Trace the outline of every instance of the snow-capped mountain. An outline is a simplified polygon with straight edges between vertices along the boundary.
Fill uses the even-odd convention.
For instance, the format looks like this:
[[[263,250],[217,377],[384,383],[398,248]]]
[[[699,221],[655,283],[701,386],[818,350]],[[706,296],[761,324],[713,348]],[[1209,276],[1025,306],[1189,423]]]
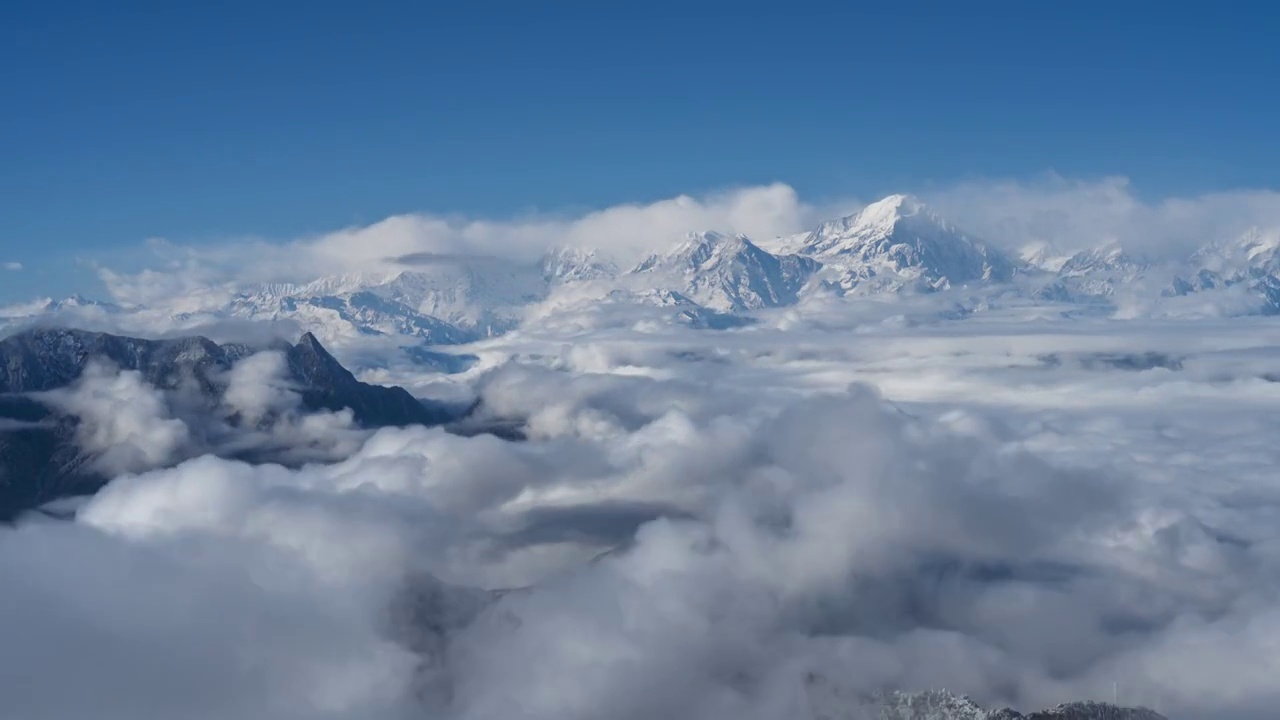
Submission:
[[[1266,275],[1280,275],[1280,230],[1264,231],[1254,228],[1232,241],[1210,243],[1192,255],[1188,263],[1198,271],[1207,271],[1227,280],[1238,280]]]
[[[11,319],[23,319],[36,316],[52,315],[59,313],[94,313],[104,315],[118,313],[123,309],[116,304],[89,299],[78,294],[59,300],[44,298],[26,303],[0,308],[0,321]]]
[[[629,276],[641,278],[652,289],[674,290],[711,309],[724,312],[737,312],[796,303],[800,291],[821,266],[816,260],[796,255],[775,255],[760,248],[743,235],[726,235],[714,232],[690,233],[682,243],[668,253],[652,255],[630,271]]]
[[[1018,257],[1026,267],[1044,272],[1057,274],[1073,255],[1064,253],[1051,244],[1041,241],[1036,241],[1023,246],[1018,253]]]
[[[176,316],[189,324],[202,319],[235,318],[253,320],[292,320],[328,342],[340,344],[368,334],[411,337],[429,344],[456,344],[506,332],[519,323],[524,307],[544,297],[548,287],[538,267],[491,258],[446,256],[414,257],[415,270],[392,273],[355,273],[323,277],[304,284],[277,283],[250,286],[225,303]]]
[[[1067,259],[1058,270],[1059,277],[1088,277],[1106,275],[1138,276],[1150,266],[1135,259],[1117,243],[1111,243],[1107,245],[1079,252]]]
[[[1194,253],[1178,272],[1163,293],[1168,297],[1185,297],[1207,293],[1228,294],[1245,298],[1255,312],[1266,314],[1280,314],[1280,230],[1265,232],[1255,228],[1230,241],[1210,243]]]
[[[1081,251],[1067,258],[1060,266],[1053,281],[1039,288],[1035,296],[1040,299],[1062,302],[1083,302],[1090,303],[1115,296],[1119,288],[1134,289],[1151,269],[1151,265],[1136,259],[1128,253],[1117,243],[1110,243],[1106,245]]]
[[[995,283],[1011,280],[1018,264],[1005,254],[970,237],[943,219],[912,195],[892,195],[868,206],[856,214],[824,223],[809,233],[782,240],[779,245],[820,261],[827,266],[822,275],[823,286],[843,292],[932,291],[973,283]]]
[[[811,231],[758,243],[742,235],[713,232],[691,233],[665,251],[656,252],[625,273],[602,249],[559,246],[533,261],[454,255],[417,255],[400,259],[406,269],[394,272],[341,274],[301,283],[219,287],[217,292],[181,297],[168,306],[124,307],[75,297],[0,308],[0,326],[19,327],[34,321],[181,331],[226,318],[293,322],[329,343],[343,345],[367,336],[406,337],[425,345],[462,344],[509,331],[523,322],[556,323],[556,313],[598,319],[608,311],[620,322],[638,322],[648,308],[672,309],[674,313],[651,313],[648,322],[674,322],[702,327],[728,327],[743,324],[735,315],[822,298],[964,289],[976,298],[973,308],[984,309],[1003,299],[1079,305],[1121,316],[1280,313],[1280,232],[1255,230],[1233,240],[1208,244],[1181,263],[1149,263],[1114,243],[1069,255],[1041,242],[1026,243],[1016,256],[994,248],[959,229],[911,195],[891,195],[849,216],[823,223]],[[615,312],[628,303],[638,311]]]
[[[619,267],[597,250],[566,247],[551,248],[540,261],[542,276],[551,286],[565,283],[607,279],[615,277],[620,273]]]
[[[377,309],[385,314],[400,316],[411,325],[420,325],[422,317],[432,318],[478,336],[494,335],[505,331],[517,324],[520,309],[545,295],[546,284],[538,268],[531,265],[484,257],[431,255],[413,257],[415,269],[388,274],[356,274],[327,277],[302,285],[264,285],[253,288],[242,299],[241,306],[271,305],[285,299],[315,305],[305,301],[320,300],[320,305],[335,305],[330,298],[338,298],[345,305],[368,309],[374,306],[372,299],[376,298],[389,303]],[[358,295],[362,296],[353,303],[347,301]],[[416,318],[405,316],[406,312],[414,314]]]
[[[293,320],[328,340],[348,339],[353,336],[378,334],[407,336],[421,339],[432,344],[449,344],[466,342],[474,338],[474,333],[365,290],[332,295],[317,295],[300,292],[285,294],[262,292],[239,295],[218,312],[223,315],[252,320]]]

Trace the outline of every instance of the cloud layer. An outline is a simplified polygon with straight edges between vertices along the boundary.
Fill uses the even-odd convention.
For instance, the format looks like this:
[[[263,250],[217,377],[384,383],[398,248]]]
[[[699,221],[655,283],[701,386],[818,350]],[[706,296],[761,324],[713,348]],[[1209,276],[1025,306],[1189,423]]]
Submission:
[[[1093,327],[994,315],[980,321],[920,327],[788,316],[736,333],[679,329],[567,339],[549,331],[490,340],[484,363],[464,378],[490,414],[523,422],[531,439],[523,444],[412,427],[361,436],[341,461],[288,468],[200,457],[116,480],[83,508],[75,525],[29,521],[0,534],[0,568],[19,579],[0,630],[15,640],[0,651],[0,689],[24,718],[135,717],[141,711],[186,717],[325,718],[650,718],[849,717],[862,694],[892,687],[944,687],[1024,708],[1114,693],[1181,718],[1267,718],[1280,700],[1269,672],[1280,623],[1272,469],[1280,458],[1265,434],[1280,398],[1268,374],[1278,339],[1262,322],[1203,327],[1193,343],[1180,328],[1132,323]],[[229,404],[246,419],[288,414],[289,393],[270,354],[237,365]],[[88,414],[104,394],[146,410],[152,390],[127,377],[102,372],[77,389]],[[164,450],[172,434],[120,431],[124,416],[86,435]],[[164,411],[154,406],[136,427],[167,426]],[[1146,352],[1177,359],[1144,366],[1123,360]],[[327,425],[316,436],[343,438]]]

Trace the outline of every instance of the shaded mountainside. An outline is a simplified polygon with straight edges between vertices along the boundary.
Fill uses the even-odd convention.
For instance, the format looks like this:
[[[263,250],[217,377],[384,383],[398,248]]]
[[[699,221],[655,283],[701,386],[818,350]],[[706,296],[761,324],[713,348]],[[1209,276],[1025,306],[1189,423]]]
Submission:
[[[137,370],[148,384],[164,390],[175,389],[184,383],[194,383],[206,396],[215,397],[225,389],[224,375],[238,361],[261,349],[239,344],[220,345],[202,337],[150,340],[75,330],[42,328],[21,333],[0,341],[0,392],[12,395],[47,391],[67,386],[80,377],[90,360],[106,360],[122,370]],[[294,346],[283,343],[267,348],[284,352],[291,379],[296,385],[307,410],[352,410],[356,421],[366,427],[418,424],[437,424],[448,419],[444,410],[430,408],[401,388],[377,386],[360,382],[328,352],[313,335],[307,332]]]
[[[79,418],[49,399],[48,393],[72,387],[93,362],[103,362],[125,371],[136,371],[146,384],[195,406],[197,412],[211,416],[222,403],[233,366],[261,349],[239,344],[219,344],[202,337],[150,340],[68,329],[39,328],[0,340],[0,519],[9,519],[19,512],[59,498],[93,492],[110,479],[94,467],[94,454],[84,450],[76,440]],[[349,410],[355,423],[364,428],[412,425],[438,425],[459,418],[460,409],[426,404],[399,387],[384,387],[360,382],[309,333],[294,345],[282,342],[265,349],[280,352],[285,360],[285,381],[296,394],[301,412]]]

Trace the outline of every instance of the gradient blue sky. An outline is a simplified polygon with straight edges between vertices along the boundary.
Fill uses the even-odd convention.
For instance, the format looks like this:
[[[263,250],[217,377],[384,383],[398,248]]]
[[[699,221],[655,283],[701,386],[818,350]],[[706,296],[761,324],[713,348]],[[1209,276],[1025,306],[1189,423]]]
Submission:
[[[281,1],[260,3],[8,2],[0,13],[0,151],[0,262],[21,261],[29,272],[0,274],[2,297],[33,290],[73,256],[103,252],[156,236],[192,243],[248,235],[284,238],[415,210],[505,216],[524,211],[586,208],[779,179],[808,198],[865,197],[980,177],[1023,177],[1051,171],[1070,177],[1129,176],[1140,193],[1157,196],[1244,187],[1273,187],[1280,164],[1280,55],[1275,49],[1280,13],[1272,4],[973,2],[958,3],[550,2],[370,3]]]

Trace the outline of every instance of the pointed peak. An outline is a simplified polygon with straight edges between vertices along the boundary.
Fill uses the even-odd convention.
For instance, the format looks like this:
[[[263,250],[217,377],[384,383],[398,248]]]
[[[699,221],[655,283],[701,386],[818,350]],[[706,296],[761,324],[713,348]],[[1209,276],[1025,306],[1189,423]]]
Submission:
[[[851,232],[887,234],[893,231],[900,221],[910,218],[921,218],[932,224],[949,230],[953,229],[917,197],[909,194],[893,194],[865,206],[857,213],[826,222],[819,226],[814,233],[818,236],[831,235],[840,235]]]
[[[305,332],[296,345],[299,349],[306,350],[324,356],[330,355],[325,349],[316,336],[311,332]]]
[[[913,195],[904,193],[898,193],[889,195],[876,202],[868,204],[867,208],[876,207],[891,208],[910,211],[923,207],[923,202],[917,197]]]

